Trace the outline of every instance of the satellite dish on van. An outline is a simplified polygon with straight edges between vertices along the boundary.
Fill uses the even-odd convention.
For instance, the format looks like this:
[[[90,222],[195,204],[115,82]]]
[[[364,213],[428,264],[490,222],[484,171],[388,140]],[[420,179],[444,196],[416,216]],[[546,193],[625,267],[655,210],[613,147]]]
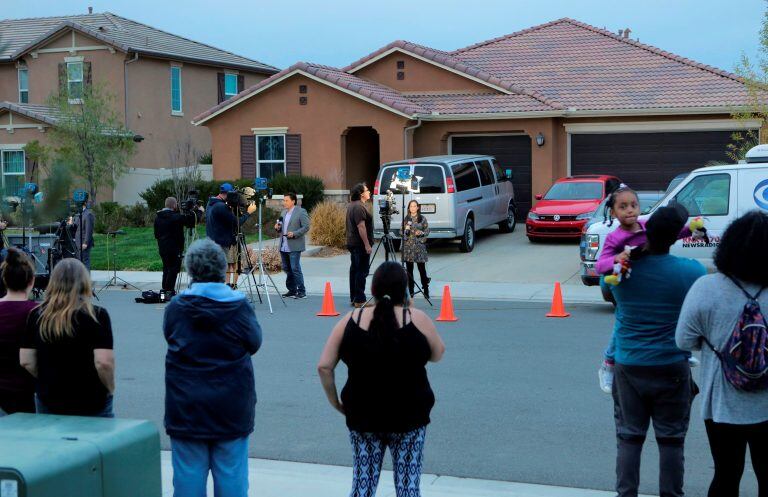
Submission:
[[[746,153],[745,157],[747,163],[763,163],[768,162],[768,144],[761,144],[763,145],[758,145],[752,148]]]

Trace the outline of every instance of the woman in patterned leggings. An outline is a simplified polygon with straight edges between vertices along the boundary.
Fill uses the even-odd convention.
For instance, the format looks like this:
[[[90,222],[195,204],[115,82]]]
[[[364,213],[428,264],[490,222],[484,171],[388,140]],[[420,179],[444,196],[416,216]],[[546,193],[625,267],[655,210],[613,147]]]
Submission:
[[[375,272],[372,284],[375,306],[348,313],[334,327],[322,353],[318,369],[323,387],[331,405],[346,417],[354,458],[352,497],[371,497],[375,495],[385,450],[389,447],[392,458],[397,497],[420,497],[419,485],[426,426],[430,421],[430,412],[435,400],[426,374],[426,362],[439,362],[445,350],[445,346],[430,318],[422,311],[408,308],[407,275],[398,263],[389,261],[382,264]],[[348,366],[348,379],[339,399],[335,383],[334,370],[340,359]]]

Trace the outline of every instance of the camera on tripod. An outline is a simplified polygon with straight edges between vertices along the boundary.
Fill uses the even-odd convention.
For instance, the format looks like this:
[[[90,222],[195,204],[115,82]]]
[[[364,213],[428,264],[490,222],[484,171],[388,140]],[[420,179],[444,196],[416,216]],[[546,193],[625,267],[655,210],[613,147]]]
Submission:
[[[379,200],[379,215],[383,218],[389,218],[395,214],[399,214],[399,210],[397,208],[396,200],[394,194],[391,190],[387,190],[385,197]]]
[[[190,189],[187,193],[187,198],[180,203],[180,210],[184,213],[190,213],[194,210],[201,205],[199,198],[199,191],[195,189]]]

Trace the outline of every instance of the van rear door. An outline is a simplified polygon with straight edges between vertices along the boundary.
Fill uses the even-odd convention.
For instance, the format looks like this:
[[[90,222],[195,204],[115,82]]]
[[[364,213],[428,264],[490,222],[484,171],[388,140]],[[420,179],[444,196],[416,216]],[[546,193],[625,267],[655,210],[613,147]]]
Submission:
[[[768,166],[761,168],[738,169],[738,212],[740,216],[753,209],[761,209],[768,212]]]

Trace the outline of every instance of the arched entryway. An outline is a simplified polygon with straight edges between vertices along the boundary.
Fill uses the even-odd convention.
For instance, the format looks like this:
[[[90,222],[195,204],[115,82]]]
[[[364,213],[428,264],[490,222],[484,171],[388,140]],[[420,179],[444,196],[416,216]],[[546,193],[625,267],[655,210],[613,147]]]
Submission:
[[[373,127],[351,127],[344,131],[342,138],[343,148],[342,152],[345,159],[345,188],[349,189],[356,184],[363,181],[372,189],[379,169],[380,159],[379,135]]]

